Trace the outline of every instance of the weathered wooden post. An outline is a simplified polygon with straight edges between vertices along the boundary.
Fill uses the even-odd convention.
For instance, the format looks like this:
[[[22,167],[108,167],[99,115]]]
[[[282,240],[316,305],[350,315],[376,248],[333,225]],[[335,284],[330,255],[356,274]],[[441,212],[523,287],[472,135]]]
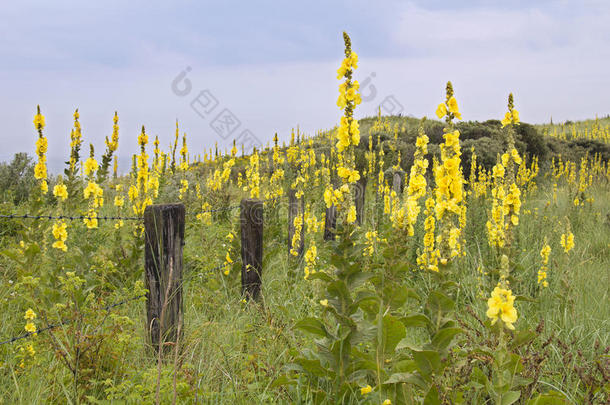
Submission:
[[[144,213],[145,241],[145,283],[148,290],[147,299],[147,326],[151,344],[156,351],[166,343],[171,342],[175,343],[179,339],[178,332],[181,328],[183,308],[182,287],[182,274],[185,221],[185,208],[183,204],[162,204],[147,206]]]
[[[288,189],[288,197],[289,201],[288,206],[288,245],[289,253],[292,248],[292,243],[295,232],[294,219],[299,213],[299,199],[301,204],[301,218],[302,222],[300,236],[300,241],[298,246],[296,250],[298,254],[298,257],[302,257],[304,252],[304,246],[305,224],[303,223],[304,219],[304,199],[301,195],[300,199],[296,197],[296,190],[292,189]]]
[[[326,208],[325,215],[325,222],[324,233],[323,237],[325,241],[335,240],[336,216],[336,207],[333,203],[330,208]]]
[[[402,171],[395,171],[393,175],[393,183],[392,187],[393,191],[395,191],[397,195],[401,195],[403,191],[403,175]]]
[[[357,217],[357,224],[362,225],[364,218],[365,197],[368,178],[362,175],[355,185],[355,205]]]
[[[241,275],[242,289],[242,295],[248,300],[252,299],[256,300],[260,296],[263,252],[263,201],[256,199],[242,199],[240,206],[241,212],[240,216],[241,232],[241,247],[242,269]]]

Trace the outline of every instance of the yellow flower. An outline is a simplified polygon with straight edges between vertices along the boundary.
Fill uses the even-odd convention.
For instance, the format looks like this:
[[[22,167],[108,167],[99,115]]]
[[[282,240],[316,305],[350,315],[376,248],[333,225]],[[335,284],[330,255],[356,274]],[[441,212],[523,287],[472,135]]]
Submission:
[[[55,241],[52,245],[52,247],[63,251],[66,252],[67,250],[67,246],[64,241],[58,240],[59,241]]]
[[[26,310],[24,317],[24,319],[28,320],[32,320],[36,318],[37,316],[35,312],[30,308]]]
[[[326,299],[321,300],[319,301],[320,303],[323,307],[327,307],[328,305],[328,300]]]
[[[37,330],[35,324],[31,322],[27,322],[24,328],[26,332],[32,333],[36,333]]]
[[[233,261],[230,256],[229,252],[227,252],[225,259],[227,263],[232,264],[233,262]]]
[[[98,164],[94,157],[90,157],[85,161],[84,166],[85,175],[89,176],[88,175],[98,170],[99,165]]]
[[[367,384],[365,387],[360,388],[360,391],[361,395],[366,395],[373,391],[371,386]]]
[[[507,126],[507,125],[511,124],[512,120],[512,116],[510,112],[506,112],[505,117],[501,120],[502,126],[503,127]]]
[[[115,196],[114,201],[114,205],[119,208],[123,207],[124,205],[124,197],[120,196]]]
[[[383,401],[382,405],[391,405],[392,403],[390,399],[387,399]]]
[[[59,184],[54,186],[53,191],[53,195],[57,198],[61,199],[61,201],[65,201],[67,199],[68,195],[67,190],[67,186],[63,184]]]
[[[38,129],[43,129],[45,125],[45,117],[41,114],[39,113],[35,115],[34,120],[33,122],[37,130]]]
[[[347,217],[347,221],[349,224],[353,224],[356,221],[357,217],[356,213],[356,209],[354,205],[351,205],[349,209]]]
[[[490,298],[488,300],[488,309],[486,314],[492,321],[492,325],[496,323],[498,319],[501,319],[505,326],[509,329],[514,330],[513,322],[516,322],[518,316],[513,304],[515,299],[511,291],[497,286],[493,291]]]
[[[47,170],[46,165],[44,160],[40,160],[35,166],[34,171],[34,177],[37,179],[46,179],[47,175]]]
[[[454,96],[451,96],[447,103],[450,112],[453,113],[456,118],[461,119],[461,115],[459,112],[457,101]]]
[[[442,103],[438,105],[436,112],[436,114],[439,119],[443,118],[447,113],[447,109],[444,103]]]
[[[562,234],[561,237],[560,245],[564,248],[565,253],[569,253],[569,252],[574,246],[574,237],[573,233],[569,231],[567,234]]]

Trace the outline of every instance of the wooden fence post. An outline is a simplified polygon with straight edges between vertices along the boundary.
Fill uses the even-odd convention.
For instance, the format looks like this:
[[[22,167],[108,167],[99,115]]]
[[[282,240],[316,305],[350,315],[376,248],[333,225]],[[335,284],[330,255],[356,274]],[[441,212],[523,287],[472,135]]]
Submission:
[[[295,232],[294,219],[299,213],[299,199],[301,204],[301,218],[304,223],[304,198],[297,199],[296,194],[296,190],[292,189],[288,189],[288,197],[289,201],[288,206],[288,247],[289,253],[292,248],[292,242]],[[298,257],[302,257],[304,252],[304,245],[305,225],[306,224],[302,223],[300,235],[300,242],[297,249]]]
[[[333,203],[330,208],[326,208],[325,215],[325,222],[324,233],[323,237],[325,241],[335,240],[336,216],[336,207]]]
[[[241,244],[242,272],[241,271],[242,295],[248,300],[252,299],[256,300],[260,296],[263,252],[263,201],[256,199],[242,199],[240,204]]]
[[[365,197],[368,178],[362,175],[355,185],[355,205],[357,217],[357,221],[358,225],[362,225],[364,218]]]
[[[395,171],[393,175],[393,184],[392,188],[396,193],[397,195],[401,195],[403,191],[403,173],[400,171]]]
[[[145,280],[148,291],[147,298],[147,322],[148,334],[153,347],[157,350],[167,342],[175,342],[179,339],[178,332],[181,328],[183,308],[182,285],[182,273],[185,220],[185,208],[183,204],[162,204],[147,206],[144,213],[145,241]]]

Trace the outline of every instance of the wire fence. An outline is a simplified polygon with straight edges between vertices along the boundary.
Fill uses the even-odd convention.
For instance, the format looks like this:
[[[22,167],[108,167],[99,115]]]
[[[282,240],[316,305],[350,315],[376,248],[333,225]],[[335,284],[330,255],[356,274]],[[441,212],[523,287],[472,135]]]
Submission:
[[[75,215],[76,216],[64,215],[57,215],[59,216],[47,215],[15,214],[0,214],[0,218],[11,219],[25,219],[48,220],[66,219],[67,220],[91,219],[104,220],[143,220],[142,217],[99,216]],[[62,326],[69,324],[71,320],[63,320],[58,323],[50,324],[45,327],[40,329],[35,332],[29,332],[0,341],[0,346],[31,337]],[[241,207],[241,205],[234,205],[225,207],[206,210],[195,212],[190,212],[186,215],[195,216],[201,214],[235,210]],[[108,311],[114,308],[118,307],[135,300],[146,297],[146,293],[137,296],[125,299],[119,302],[105,306],[101,310]],[[188,280],[194,277],[218,271],[234,265],[226,262],[218,266],[194,273]],[[265,199],[260,202],[265,203],[278,200],[279,197]]]
[[[50,330],[57,328],[61,326],[68,325],[71,321],[67,320],[63,320],[58,323],[49,325],[34,332],[27,332],[21,335],[15,336],[0,342],[0,346],[6,344],[12,343],[16,341],[28,338]],[[114,308],[125,304],[132,301],[142,298],[146,296],[146,294],[142,294],[137,296],[125,299],[119,302],[103,307],[102,310],[109,311]]]
[[[96,220],[101,221],[108,220],[113,221],[118,220],[143,221],[144,217],[134,216],[100,216],[78,215],[56,215],[36,214],[38,215],[30,214],[19,214],[12,213],[8,214],[0,214],[0,218],[9,219],[24,219],[47,220],[68,220],[72,221],[77,220]],[[216,208],[193,212],[189,212],[185,215],[192,216],[196,216],[208,213],[214,213],[239,209],[241,205],[231,205],[231,206]],[[278,197],[262,200],[263,203],[278,200]]]

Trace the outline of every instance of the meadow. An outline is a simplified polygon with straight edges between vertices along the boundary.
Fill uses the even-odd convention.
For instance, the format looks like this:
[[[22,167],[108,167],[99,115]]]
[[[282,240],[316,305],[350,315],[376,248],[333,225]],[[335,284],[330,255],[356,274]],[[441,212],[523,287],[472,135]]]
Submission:
[[[142,129],[136,140],[140,148],[127,175],[121,175],[116,162],[120,129],[119,115],[113,117],[103,153],[86,143],[76,110],[65,172],[53,175],[47,171],[44,105],[35,112],[33,126],[38,135],[33,158],[22,155],[0,166],[0,403],[202,403],[515,404],[610,404],[610,143],[608,118],[552,125],[532,125],[519,121],[518,97],[508,96],[506,115],[483,122],[463,121],[458,104],[460,89],[439,85],[439,104],[429,120],[398,116],[353,117],[360,102],[358,82],[352,78],[359,61],[345,33],[345,56],[337,72],[339,91],[337,106],[344,114],[336,127],[312,135],[293,130],[288,143],[280,144],[277,135],[267,145],[249,152],[234,143],[230,150],[189,151],[188,138],[177,125],[174,140],[166,151]],[[179,202],[186,207],[183,281],[184,318],[181,339],[158,351],[150,344],[145,306],[143,214],[150,205]],[[262,292],[258,300],[242,295],[239,202],[244,198],[264,200]],[[303,202],[291,225],[288,221],[288,193]],[[334,212],[336,225],[328,230],[325,219]]]

